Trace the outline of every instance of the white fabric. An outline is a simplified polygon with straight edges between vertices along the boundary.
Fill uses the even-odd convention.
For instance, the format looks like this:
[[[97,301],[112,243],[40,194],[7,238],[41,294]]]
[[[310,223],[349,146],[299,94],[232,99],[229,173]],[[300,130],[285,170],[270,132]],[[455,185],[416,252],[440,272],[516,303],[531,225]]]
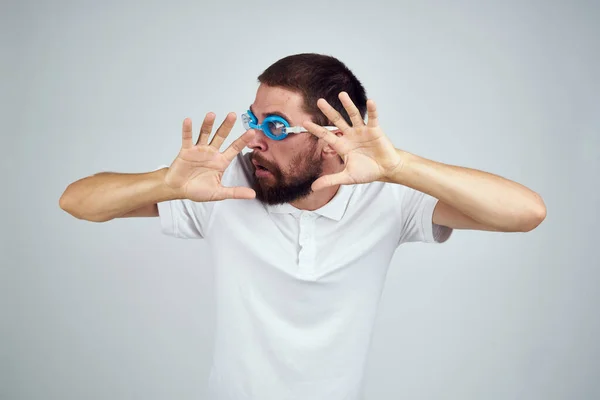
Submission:
[[[360,399],[362,392],[362,379],[378,304],[391,258],[399,245],[408,242],[443,242],[451,235],[451,229],[432,225],[432,215],[437,199],[400,185],[375,182],[363,185],[342,186],[334,198],[322,208],[312,212],[299,210],[290,205],[266,206],[256,200],[228,200],[212,203],[195,203],[187,200],[165,202],[158,205],[163,232],[168,235],[184,238],[205,238],[211,250],[215,273],[217,315],[213,366],[210,377],[210,399],[311,400]],[[223,180],[225,186],[249,186],[252,168],[247,154],[238,156],[226,171]]]

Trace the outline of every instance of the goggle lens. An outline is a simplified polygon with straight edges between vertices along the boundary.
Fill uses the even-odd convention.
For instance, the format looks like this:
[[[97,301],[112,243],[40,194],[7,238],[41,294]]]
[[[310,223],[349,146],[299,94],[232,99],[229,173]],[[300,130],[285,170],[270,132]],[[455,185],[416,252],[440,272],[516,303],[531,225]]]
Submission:
[[[266,125],[266,127],[271,135],[278,137],[285,135],[285,127],[286,127],[282,122],[278,121],[269,121]]]
[[[247,113],[242,114],[242,119],[243,125],[245,130],[254,129],[261,130],[269,137],[275,140],[281,140],[287,137],[286,128],[290,126],[284,119],[278,116],[268,116],[260,126],[256,118],[251,111],[247,111]]]

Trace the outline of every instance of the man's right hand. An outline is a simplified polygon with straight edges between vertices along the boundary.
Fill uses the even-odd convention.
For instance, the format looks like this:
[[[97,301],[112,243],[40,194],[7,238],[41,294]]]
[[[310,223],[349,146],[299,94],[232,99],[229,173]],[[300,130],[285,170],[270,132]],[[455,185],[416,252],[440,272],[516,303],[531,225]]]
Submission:
[[[225,170],[233,160],[247,145],[254,135],[254,130],[246,131],[242,136],[234,141],[224,152],[219,152],[220,148],[232,129],[236,120],[236,115],[230,112],[209,143],[209,140],[215,119],[215,114],[209,112],[205,117],[201,128],[199,138],[194,146],[192,136],[192,121],[188,117],[183,121],[182,136],[182,146],[178,155],[169,168],[165,177],[165,184],[180,194],[181,198],[199,202],[215,201],[227,199],[253,199],[256,195],[255,191],[247,187],[222,187],[221,179]]]
[[[157,203],[178,199],[189,199],[193,201],[202,202],[230,199],[255,199],[255,192],[249,187],[222,187],[221,180],[224,172],[231,162],[248,144],[255,132],[251,130],[247,131],[222,153],[218,150],[234,126],[236,114],[230,113],[209,143],[212,127],[216,116],[211,112],[205,117],[197,144],[192,143],[192,124],[190,118],[183,121],[183,140],[180,152],[170,167],[146,173],[125,173],[103,172],[80,179],[70,184],[61,196],[59,203],[61,208],[77,218],[97,222],[102,222],[121,217],[146,216],[159,216]]]

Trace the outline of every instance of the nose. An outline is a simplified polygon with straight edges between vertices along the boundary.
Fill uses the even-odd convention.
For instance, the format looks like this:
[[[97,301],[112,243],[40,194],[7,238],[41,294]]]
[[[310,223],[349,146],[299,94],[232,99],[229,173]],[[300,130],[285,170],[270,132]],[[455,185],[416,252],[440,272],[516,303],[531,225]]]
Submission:
[[[247,147],[253,150],[267,151],[268,147],[267,142],[267,138],[262,131],[263,130],[254,129],[255,134],[254,135],[251,140],[248,144]]]

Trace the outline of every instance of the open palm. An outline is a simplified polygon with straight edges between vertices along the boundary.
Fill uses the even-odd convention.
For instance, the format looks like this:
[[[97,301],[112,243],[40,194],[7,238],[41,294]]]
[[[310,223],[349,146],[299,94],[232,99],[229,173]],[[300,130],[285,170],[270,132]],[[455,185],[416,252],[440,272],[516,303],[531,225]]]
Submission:
[[[317,105],[329,120],[343,133],[339,136],[332,132],[320,126],[309,121],[305,122],[304,126],[309,132],[325,141],[343,158],[345,165],[344,170],[338,173],[320,177],[312,185],[313,190],[317,190],[334,185],[367,183],[379,180],[385,180],[393,171],[401,166],[401,159],[398,152],[378,124],[376,106],[373,100],[367,100],[368,123],[364,123],[359,111],[346,92],[341,92],[339,97],[352,122],[351,127],[338,112],[324,99],[319,99]]]
[[[182,146],[178,155],[170,167],[165,178],[165,184],[180,192],[183,199],[184,198],[199,202],[208,201],[215,201],[227,199],[252,199],[256,196],[254,190],[246,187],[224,187],[221,180],[225,170],[233,160],[247,145],[255,132],[251,130],[246,132],[232,143],[224,152],[220,152],[220,147],[227,137],[234,125],[236,118],[235,113],[230,113],[218,129],[213,138],[209,141],[215,118],[214,113],[210,113],[205,116],[197,143],[194,145],[192,138],[192,121],[188,118],[184,119],[182,131]]]

